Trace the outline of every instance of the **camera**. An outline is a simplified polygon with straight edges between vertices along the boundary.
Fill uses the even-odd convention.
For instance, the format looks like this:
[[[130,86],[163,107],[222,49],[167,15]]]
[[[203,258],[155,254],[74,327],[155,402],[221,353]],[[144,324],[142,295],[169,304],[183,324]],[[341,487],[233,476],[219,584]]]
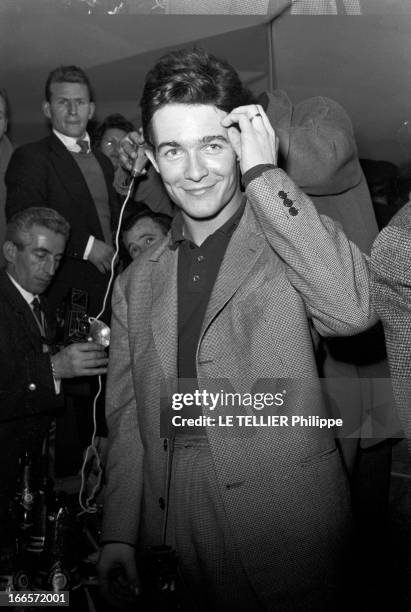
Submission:
[[[89,317],[87,313],[89,297],[86,291],[76,288],[72,288],[65,299],[61,310],[60,321],[60,326],[62,333],[62,344],[67,345],[77,342],[84,342],[88,339],[90,331]]]

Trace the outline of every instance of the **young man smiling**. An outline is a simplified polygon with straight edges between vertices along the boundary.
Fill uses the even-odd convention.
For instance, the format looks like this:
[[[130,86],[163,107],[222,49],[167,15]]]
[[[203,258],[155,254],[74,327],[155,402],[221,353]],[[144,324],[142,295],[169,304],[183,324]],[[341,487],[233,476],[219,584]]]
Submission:
[[[369,302],[367,266],[361,253],[327,217],[320,217],[311,202],[277,166],[277,138],[261,106],[255,104],[232,67],[201,50],[173,52],[161,59],[147,77],[141,103],[147,154],[180,212],[173,221],[171,235],[149,250],[118,279],[113,297],[112,337],[106,407],[110,438],[107,466],[107,492],[104,511],[103,544],[99,565],[101,583],[106,595],[118,601],[130,597],[130,586],[140,588],[134,553],[164,540],[176,548],[187,610],[319,610],[335,608],[350,521],[347,481],[332,432],[308,431],[304,428],[254,429],[207,427],[164,440],[160,438],[160,395],[196,389],[219,390],[223,378],[231,391],[250,392],[264,379],[264,390],[279,392],[278,379],[292,380],[292,395],[283,409],[285,414],[323,414],[310,326],[323,335],[351,335],[367,327],[373,320]]]

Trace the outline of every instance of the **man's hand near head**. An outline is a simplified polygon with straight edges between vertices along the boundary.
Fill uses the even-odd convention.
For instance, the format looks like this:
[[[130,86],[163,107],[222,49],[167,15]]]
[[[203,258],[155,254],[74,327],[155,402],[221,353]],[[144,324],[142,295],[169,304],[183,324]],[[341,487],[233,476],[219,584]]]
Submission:
[[[238,157],[242,174],[254,167],[261,164],[270,164],[277,166],[279,142],[278,138],[266,114],[261,105],[255,104],[234,108],[220,123],[227,128],[230,141],[233,148]]]
[[[141,127],[138,132],[134,131],[129,133],[121,140],[119,148],[120,163],[123,168],[130,172],[133,170],[138,174],[144,170],[148,160],[145,154],[145,142]]]
[[[71,378],[85,376],[101,375],[107,373],[108,358],[102,345],[95,342],[83,342],[79,343],[74,343],[64,348],[51,357],[54,377],[60,379]]]

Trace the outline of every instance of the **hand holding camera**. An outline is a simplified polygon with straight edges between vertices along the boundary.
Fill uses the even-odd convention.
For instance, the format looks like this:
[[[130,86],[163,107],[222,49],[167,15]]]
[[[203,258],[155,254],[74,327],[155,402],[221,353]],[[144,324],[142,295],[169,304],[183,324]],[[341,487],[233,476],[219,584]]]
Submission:
[[[51,357],[53,371],[56,378],[60,379],[105,374],[107,370],[108,358],[105,351],[105,347],[98,343],[94,342],[78,342],[65,347]]]

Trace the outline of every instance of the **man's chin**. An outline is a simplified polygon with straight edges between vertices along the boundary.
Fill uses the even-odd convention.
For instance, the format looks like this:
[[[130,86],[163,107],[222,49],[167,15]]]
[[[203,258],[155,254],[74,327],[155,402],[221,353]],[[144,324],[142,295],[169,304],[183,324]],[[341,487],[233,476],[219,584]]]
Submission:
[[[51,282],[51,280],[43,281],[39,280],[33,285],[33,289],[32,292],[40,294],[44,292],[49,286]]]

